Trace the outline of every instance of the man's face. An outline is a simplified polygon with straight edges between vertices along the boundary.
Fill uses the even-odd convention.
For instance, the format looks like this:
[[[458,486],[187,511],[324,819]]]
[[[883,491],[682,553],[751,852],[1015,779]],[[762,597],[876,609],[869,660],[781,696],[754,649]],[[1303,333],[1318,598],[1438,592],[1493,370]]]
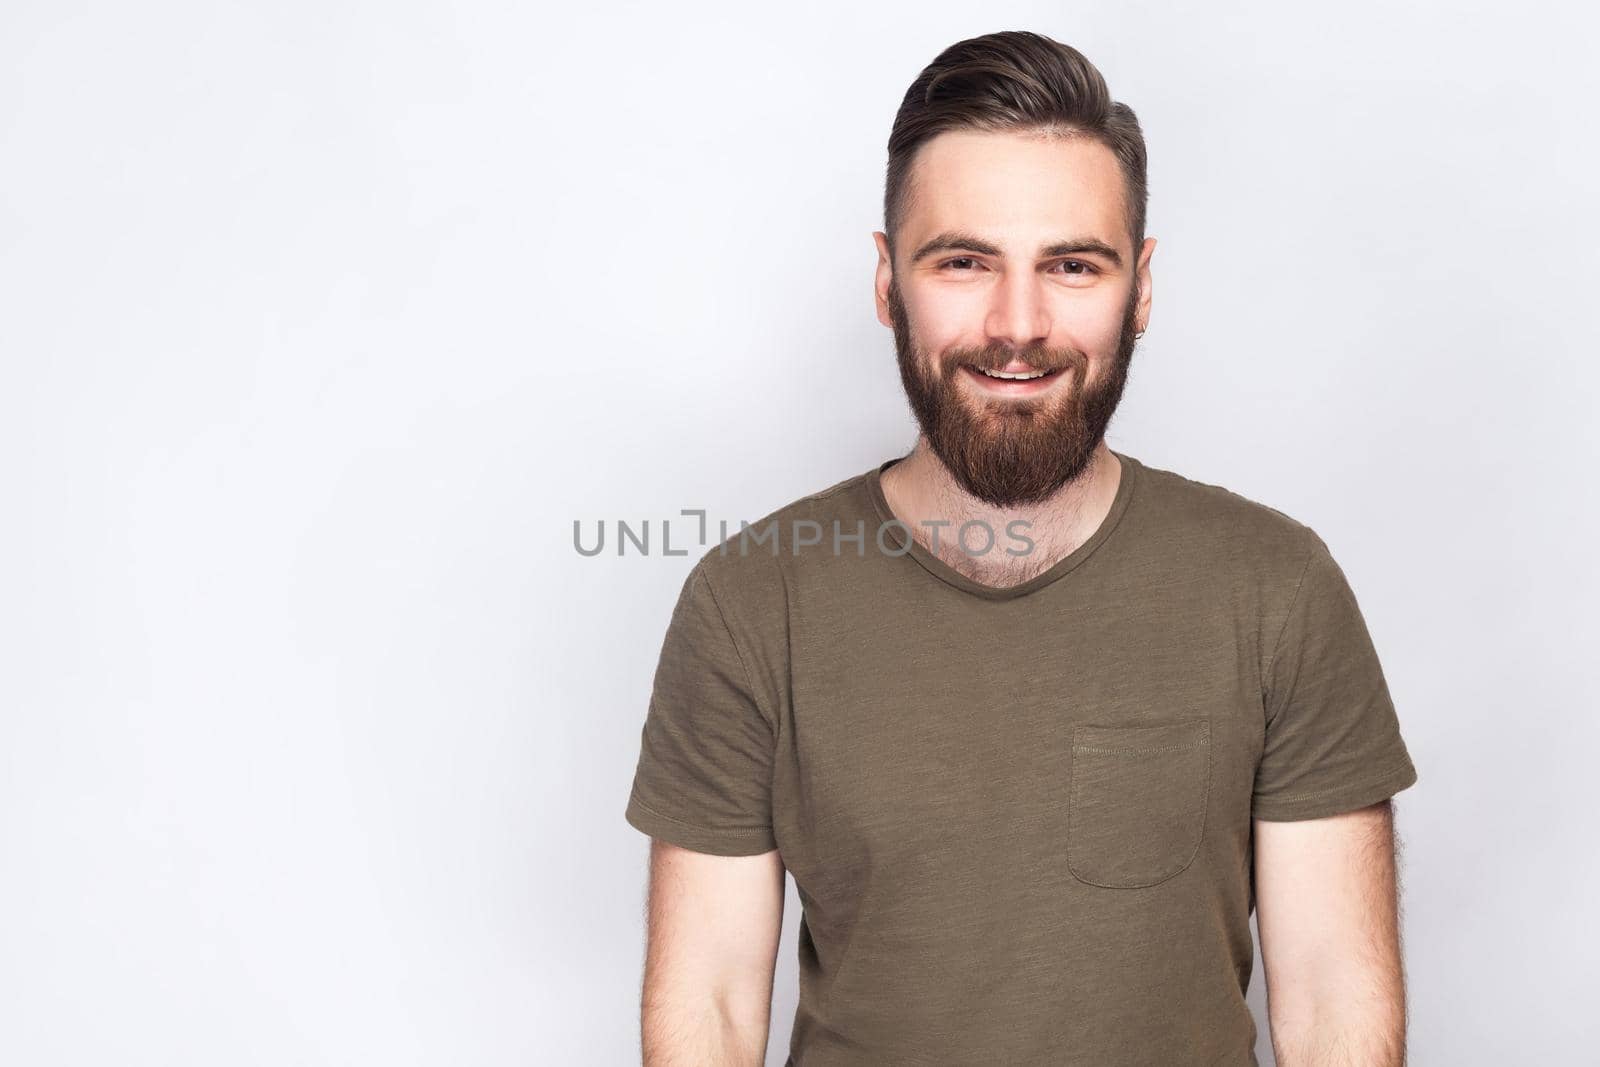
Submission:
[[[1120,400],[1141,323],[1147,321],[1150,293],[1148,262],[1156,241],[1148,238],[1136,258],[1125,223],[1123,181],[1113,153],[1095,141],[1042,140],[1015,134],[960,131],[941,134],[920,148],[892,267],[884,234],[875,234],[880,253],[877,283],[880,320],[893,328],[902,384],[930,447],[967,492],[999,508],[1042,501],[1085,470]]]

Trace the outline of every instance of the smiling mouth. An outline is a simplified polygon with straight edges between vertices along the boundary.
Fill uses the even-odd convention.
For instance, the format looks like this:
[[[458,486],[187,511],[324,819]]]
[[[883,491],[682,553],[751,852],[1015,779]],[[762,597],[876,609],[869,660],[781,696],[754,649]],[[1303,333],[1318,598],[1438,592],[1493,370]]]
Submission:
[[[1025,396],[1044,392],[1053,387],[1056,380],[1063,377],[1065,368],[1042,370],[1015,361],[1005,369],[988,369],[967,365],[962,365],[962,370],[979,387],[992,396]]]
[[[986,376],[1000,380],[1015,381],[1028,381],[1048,377],[1059,372],[1057,371],[1031,370],[1023,372],[1011,372],[970,368],[977,370]]]

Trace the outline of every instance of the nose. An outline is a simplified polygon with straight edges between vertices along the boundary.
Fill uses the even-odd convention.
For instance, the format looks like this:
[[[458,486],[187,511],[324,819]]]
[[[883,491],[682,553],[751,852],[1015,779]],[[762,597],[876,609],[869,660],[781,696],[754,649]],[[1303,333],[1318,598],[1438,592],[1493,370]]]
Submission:
[[[1024,348],[1035,343],[1043,343],[1050,334],[1051,324],[1042,281],[1031,271],[1011,271],[1003,274],[999,283],[993,289],[985,325],[986,334],[990,340],[1009,343],[1013,348]]]

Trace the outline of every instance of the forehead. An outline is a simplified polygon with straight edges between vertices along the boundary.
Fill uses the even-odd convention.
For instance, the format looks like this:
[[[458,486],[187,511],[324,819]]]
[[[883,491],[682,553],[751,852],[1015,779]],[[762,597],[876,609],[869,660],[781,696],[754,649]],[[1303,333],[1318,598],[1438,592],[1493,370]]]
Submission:
[[[1028,134],[961,130],[942,133],[920,146],[909,174],[906,207],[898,243],[902,249],[914,248],[922,237],[949,230],[971,231],[1022,250],[1024,246],[1066,235],[1096,237],[1127,252],[1123,180],[1115,155],[1100,142],[1086,137],[1046,138]]]

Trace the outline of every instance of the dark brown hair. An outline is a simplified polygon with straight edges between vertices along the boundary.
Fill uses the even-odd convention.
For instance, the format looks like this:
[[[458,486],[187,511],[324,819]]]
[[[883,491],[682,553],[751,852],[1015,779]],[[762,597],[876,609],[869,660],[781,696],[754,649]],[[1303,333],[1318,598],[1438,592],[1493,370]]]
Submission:
[[[1126,221],[1135,257],[1144,240],[1148,194],[1146,146],[1137,116],[1127,105],[1113,100],[1102,74],[1080,51],[1047,37],[1029,31],[1002,31],[962,41],[944,50],[911,84],[896,116],[888,143],[884,230],[892,249],[907,209],[909,172],[918,148],[938,134],[954,130],[1024,132],[1055,136],[1093,138],[1115,154],[1124,178]]]

